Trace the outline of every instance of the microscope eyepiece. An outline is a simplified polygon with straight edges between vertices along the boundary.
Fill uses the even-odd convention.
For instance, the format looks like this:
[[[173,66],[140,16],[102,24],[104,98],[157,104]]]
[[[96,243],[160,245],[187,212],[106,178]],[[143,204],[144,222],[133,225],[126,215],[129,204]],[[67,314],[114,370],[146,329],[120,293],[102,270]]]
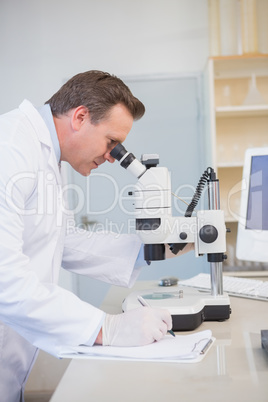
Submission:
[[[134,155],[133,154],[128,152],[122,144],[118,144],[110,153],[111,156],[119,161],[120,161],[121,166],[126,169],[127,169],[132,162],[136,159]]]
[[[129,153],[122,144],[118,143],[120,144],[116,145],[110,153],[110,155],[114,158],[119,161],[120,165],[124,168],[129,170],[132,173],[138,178],[146,171],[146,167],[139,162],[132,153]]]
[[[127,152],[127,151],[124,146],[120,143],[114,147],[110,153],[111,156],[117,160],[120,161]]]

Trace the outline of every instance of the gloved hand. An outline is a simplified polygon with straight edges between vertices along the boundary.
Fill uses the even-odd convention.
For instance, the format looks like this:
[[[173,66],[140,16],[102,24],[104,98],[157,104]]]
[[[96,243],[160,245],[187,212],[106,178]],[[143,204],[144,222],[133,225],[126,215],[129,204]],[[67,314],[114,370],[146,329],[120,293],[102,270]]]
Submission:
[[[122,346],[140,346],[152,343],[161,339],[166,335],[167,331],[172,328],[172,319],[169,311],[165,309],[145,307],[141,307],[136,309],[128,311],[124,313],[116,315],[112,315],[106,314],[102,329],[102,341],[103,345]]]

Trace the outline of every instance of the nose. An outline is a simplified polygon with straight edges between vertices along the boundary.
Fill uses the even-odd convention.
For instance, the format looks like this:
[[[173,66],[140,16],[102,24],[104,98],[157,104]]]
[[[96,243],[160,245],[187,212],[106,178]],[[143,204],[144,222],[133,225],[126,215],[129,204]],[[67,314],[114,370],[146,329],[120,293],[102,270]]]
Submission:
[[[113,158],[110,154],[110,152],[106,152],[104,155],[105,160],[109,162],[110,163],[114,163],[115,159],[116,158]]]

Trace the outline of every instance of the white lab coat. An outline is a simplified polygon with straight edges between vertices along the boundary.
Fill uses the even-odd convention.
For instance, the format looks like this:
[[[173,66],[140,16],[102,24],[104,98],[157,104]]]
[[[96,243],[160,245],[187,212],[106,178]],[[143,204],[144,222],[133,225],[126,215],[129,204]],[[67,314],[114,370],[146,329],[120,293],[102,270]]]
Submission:
[[[0,117],[0,299],[0,366],[0,397],[2,402],[20,402],[20,389],[24,386],[27,376],[36,354],[36,348],[40,348],[56,356],[63,349],[67,350],[84,343],[96,335],[96,329],[104,317],[102,311],[82,301],[73,294],[57,285],[60,267],[114,284],[126,286],[131,286],[138,274],[138,270],[133,268],[142,243],[136,235],[94,234],[84,231],[74,230],[72,217],[64,213],[62,207],[61,179],[49,132],[42,118],[30,102],[24,101],[19,108]]]

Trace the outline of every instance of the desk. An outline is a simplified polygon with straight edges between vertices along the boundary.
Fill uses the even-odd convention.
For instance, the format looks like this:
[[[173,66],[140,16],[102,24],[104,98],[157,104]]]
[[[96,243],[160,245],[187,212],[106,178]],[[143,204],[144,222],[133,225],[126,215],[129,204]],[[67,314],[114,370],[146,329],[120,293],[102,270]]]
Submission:
[[[231,303],[232,313],[230,319],[224,322],[204,322],[197,330],[211,329],[216,341],[202,362],[191,364],[139,362],[88,360],[72,360],[66,372],[53,395],[51,402],[72,402],[76,400],[80,402],[103,402],[109,401],[146,402],[181,401],[190,402],[194,401],[215,402],[268,402],[268,354],[261,348],[260,339],[260,329],[268,329],[268,302],[231,297]],[[101,309],[109,313],[120,313],[121,302],[131,290],[112,287],[106,297]],[[156,286],[156,282],[138,282],[133,289],[144,289]]]

